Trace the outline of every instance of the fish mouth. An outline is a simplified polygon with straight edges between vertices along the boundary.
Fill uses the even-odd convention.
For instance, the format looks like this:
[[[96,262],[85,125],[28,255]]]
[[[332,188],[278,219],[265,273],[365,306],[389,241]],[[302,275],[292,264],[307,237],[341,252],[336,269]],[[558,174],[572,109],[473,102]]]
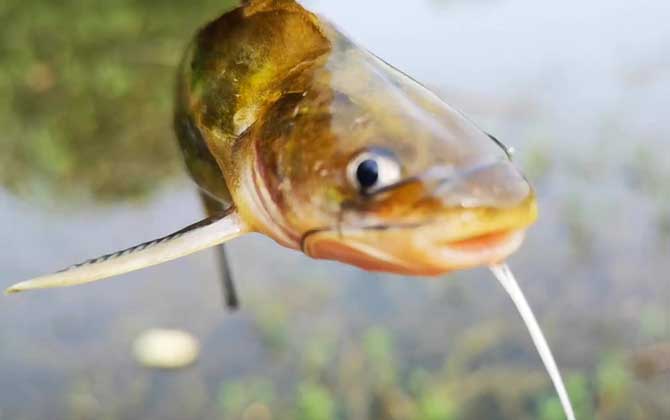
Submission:
[[[482,266],[490,266],[498,264],[504,261],[519,249],[523,242],[525,237],[525,230],[503,230],[503,231],[488,233],[468,239],[452,242],[448,242],[441,246],[436,246],[436,251],[441,261],[448,261],[453,268],[450,270],[472,268]]]
[[[437,276],[458,270],[494,265],[504,261],[520,248],[525,237],[526,228],[506,228],[477,234],[464,239],[448,240],[440,237],[439,230],[433,223],[419,226],[378,227],[348,231],[326,230],[314,232],[306,236],[303,241],[303,252],[315,259],[337,260],[370,271],[419,276]]]
[[[414,223],[392,223],[352,227],[328,228],[310,232],[302,238],[302,248],[304,253],[314,258],[340,261],[370,271],[388,272],[405,275],[436,276],[458,270],[495,265],[504,261],[520,248],[528,228],[537,220],[538,210],[535,195],[531,193],[514,207],[500,208],[483,207],[479,208],[455,208],[441,210],[428,220],[419,220]]]
[[[494,249],[499,247],[510,241],[513,237],[519,234],[519,232],[507,229],[504,230],[487,233],[467,239],[455,241],[448,241],[444,243],[444,246],[455,251],[466,252],[480,252],[489,249]]]

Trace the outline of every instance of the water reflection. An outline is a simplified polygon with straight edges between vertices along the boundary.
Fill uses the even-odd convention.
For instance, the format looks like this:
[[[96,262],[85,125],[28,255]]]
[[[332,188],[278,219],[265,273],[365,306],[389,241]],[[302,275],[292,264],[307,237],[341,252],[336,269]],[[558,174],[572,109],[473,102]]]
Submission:
[[[222,312],[213,257],[209,252],[97,285],[3,299],[0,311],[0,404],[2,416],[13,419],[72,418],[248,418],[269,408],[275,418],[560,419],[556,400],[532,346],[510,303],[485,271],[461,273],[433,282],[367,274],[335,264],[311,261],[253,236],[233,243],[230,250],[246,310],[234,316]],[[670,35],[665,24],[670,13],[663,0],[552,3],[510,0],[504,1],[417,3],[408,8],[377,2],[313,2],[370,49],[437,89],[496,135],[515,146],[540,193],[542,217],[521,253],[512,262],[564,369],[580,419],[657,419],[670,415],[665,349],[670,341],[668,304],[670,163],[665,109],[670,109]],[[33,204],[40,197],[138,197],[181,170],[170,132],[172,64],[196,25],[216,15],[221,2],[204,2],[200,9],[177,2],[117,2],[87,6],[71,1],[59,4],[10,1],[0,4],[2,42],[0,168],[2,182],[28,199],[0,192],[0,221],[2,285],[168,232],[202,216],[197,197],[188,183],[166,182],[144,206],[122,204],[88,207]],[[193,332],[204,345],[199,364],[176,375],[151,372],[134,365],[131,352],[133,337],[148,327],[180,328]],[[74,63],[86,56],[71,74],[61,72],[60,62]],[[106,143],[88,143],[91,136]]]

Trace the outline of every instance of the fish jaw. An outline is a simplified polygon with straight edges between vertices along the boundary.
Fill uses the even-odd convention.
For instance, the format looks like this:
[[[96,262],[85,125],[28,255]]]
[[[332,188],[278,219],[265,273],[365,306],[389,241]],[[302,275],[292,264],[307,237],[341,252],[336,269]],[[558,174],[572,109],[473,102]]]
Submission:
[[[407,254],[401,257],[393,253],[386,252],[359,242],[346,243],[328,238],[312,238],[307,246],[309,255],[318,259],[337,260],[360,268],[368,271],[383,272],[406,275],[427,276],[436,276],[454,271],[481,266],[497,264],[505,260],[519,248],[523,242],[525,231],[505,233],[504,239],[474,247],[468,246],[464,248],[457,244],[453,246],[447,245],[434,249],[429,261],[416,259],[411,261],[407,258]]]
[[[527,228],[537,219],[537,206],[534,198],[530,198],[517,209],[505,211],[496,221],[481,220],[479,224],[472,220],[472,213],[468,211],[469,216],[461,216],[460,219],[471,220],[470,227],[464,227],[461,232],[454,231],[454,223],[447,221],[428,223],[424,225],[377,228],[364,228],[339,231],[335,230],[319,231],[307,236],[303,242],[303,251],[313,258],[340,261],[368,271],[385,272],[404,275],[425,276],[437,276],[454,271],[498,264],[504,261],[517,251],[523,242]]]

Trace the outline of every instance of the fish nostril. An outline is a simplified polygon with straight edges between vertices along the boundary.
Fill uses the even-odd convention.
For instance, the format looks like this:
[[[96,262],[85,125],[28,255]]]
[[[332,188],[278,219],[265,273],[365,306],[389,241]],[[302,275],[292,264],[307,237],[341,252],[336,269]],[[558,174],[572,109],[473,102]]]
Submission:
[[[464,207],[468,208],[485,207],[500,208],[500,209],[517,207],[525,201],[532,193],[531,187],[525,177],[510,161],[501,160],[496,162],[484,165],[480,165],[464,171],[444,181],[434,190],[433,195],[439,198],[446,205],[450,207]]]

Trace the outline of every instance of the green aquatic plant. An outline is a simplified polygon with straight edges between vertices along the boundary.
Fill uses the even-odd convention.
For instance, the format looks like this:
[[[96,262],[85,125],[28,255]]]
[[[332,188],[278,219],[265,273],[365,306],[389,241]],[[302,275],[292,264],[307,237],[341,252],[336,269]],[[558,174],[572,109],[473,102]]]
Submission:
[[[319,384],[308,382],[300,385],[297,391],[296,408],[296,420],[332,420],[336,419],[336,402],[330,390]]]
[[[414,400],[415,408],[415,413],[413,417],[419,420],[457,420],[459,417],[458,413],[459,405],[457,397],[453,395],[453,388],[448,384],[440,383],[438,378],[436,378],[423,369],[419,369],[412,372],[408,382]]]
[[[594,419],[594,408],[595,395],[589,381],[583,374],[572,374],[566,380],[566,386],[570,395],[575,410],[575,414],[578,419]],[[559,399],[553,395],[547,395],[540,400],[539,407],[539,420],[563,420],[564,416]]]
[[[393,355],[393,343],[392,338],[388,332],[381,328],[376,327],[369,330],[365,335],[363,341],[363,347],[370,367],[369,374],[376,385],[381,386],[389,385],[395,383],[397,379],[396,366]]]
[[[245,411],[252,407],[260,405],[267,407],[272,405],[277,401],[276,394],[272,383],[263,379],[255,379],[251,378],[237,382],[223,383],[219,391],[218,400],[219,411],[226,418],[242,418]]]
[[[596,375],[597,387],[600,398],[613,402],[620,399],[629,393],[632,379],[628,369],[625,366],[624,358],[617,354],[608,354],[603,357],[598,366]]]

